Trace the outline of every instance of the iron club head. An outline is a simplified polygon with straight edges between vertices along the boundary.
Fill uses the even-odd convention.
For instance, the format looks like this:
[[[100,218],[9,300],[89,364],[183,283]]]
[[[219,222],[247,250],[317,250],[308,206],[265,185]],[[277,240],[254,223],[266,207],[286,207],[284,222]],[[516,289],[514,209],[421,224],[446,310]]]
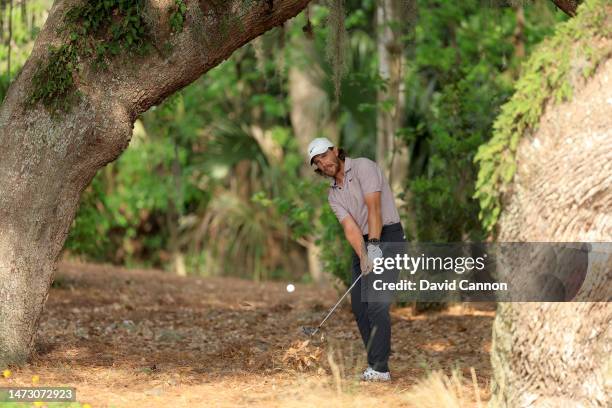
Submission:
[[[302,326],[302,330],[304,334],[311,337],[319,331],[323,325],[332,314],[336,310],[338,306],[342,301],[350,292],[363,275],[363,273],[356,279],[355,279],[351,286],[347,290],[344,294],[332,308],[321,322],[318,327],[314,328],[312,327],[308,327]]]
[[[319,328],[317,327],[309,327],[303,326],[302,329],[303,333],[308,336],[312,336],[318,332]]]

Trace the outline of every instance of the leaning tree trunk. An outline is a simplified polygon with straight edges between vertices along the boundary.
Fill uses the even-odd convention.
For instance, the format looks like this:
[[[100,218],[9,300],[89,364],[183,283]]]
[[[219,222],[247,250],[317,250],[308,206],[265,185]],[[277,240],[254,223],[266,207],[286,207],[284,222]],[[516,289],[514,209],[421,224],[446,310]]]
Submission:
[[[589,44],[593,49],[607,54],[593,75],[585,82],[581,77],[586,61],[573,55],[571,68],[575,74],[572,78],[574,93],[571,101],[556,105],[548,104],[535,132],[523,135],[517,150],[517,170],[499,222],[499,241],[544,242],[610,242],[612,237],[612,58],[612,37],[595,36]],[[584,302],[567,303],[500,303],[493,327],[492,363],[494,372],[493,392],[490,405],[494,407],[610,407],[612,375],[612,307],[608,302]],[[577,296],[583,300],[593,300],[593,289],[599,290],[599,299],[609,298],[612,261],[610,244],[593,244],[594,252],[590,255],[587,281]]]
[[[46,23],[38,37],[31,55],[9,90],[0,111],[0,246],[0,365],[25,362],[31,351],[38,323],[55,271],[55,264],[76,212],[80,195],[100,168],[117,158],[129,143],[134,122],[138,115],[190,83],[231,55],[233,51],[300,12],[310,0],[239,1],[215,2],[183,0],[187,7],[182,31],[172,33],[175,23],[171,26],[170,17],[177,4],[174,0],[148,0],[145,6],[154,11],[151,30],[159,42],[154,46],[166,50],[139,56],[120,55],[114,58],[106,69],[93,70],[87,61],[82,61],[83,69],[75,83],[82,96],[72,109],[58,120],[39,104],[29,108],[25,103],[33,89],[32,79],[37,67],[45,63],[49,55],[48,46],[66,44],[67,36],[58,33],[58,28],[63,27],[65,13],[75,6],[87,3],[83,0],[55,0]]]

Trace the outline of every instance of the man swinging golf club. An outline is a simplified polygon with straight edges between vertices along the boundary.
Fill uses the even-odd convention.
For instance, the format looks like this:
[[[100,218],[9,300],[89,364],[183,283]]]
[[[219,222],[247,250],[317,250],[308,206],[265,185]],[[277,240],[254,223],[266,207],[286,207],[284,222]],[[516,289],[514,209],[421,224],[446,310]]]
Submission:
[[[353,248],[352,275],[353,288],[351,292],[352,311],[355,317],[362,339],[367,351],[368,367],[360,377],[366,381],[389,381],[391,378],[388,365],[390,350],[391,329],[389,312],[390,302],[370,302],[362,301],[361,282],[355,282],[372,271],[374,259],[382,256],[381,242],[405,242],[405,237],[390,187],[380,167],[373,161],[367,158],[350,158],[327,138],[321,137],[313,140],[308,147],[310,164],[316,166],[315,173],[331,178],[328,193],[328,201],[338,220],[343,227],[345,236]]]

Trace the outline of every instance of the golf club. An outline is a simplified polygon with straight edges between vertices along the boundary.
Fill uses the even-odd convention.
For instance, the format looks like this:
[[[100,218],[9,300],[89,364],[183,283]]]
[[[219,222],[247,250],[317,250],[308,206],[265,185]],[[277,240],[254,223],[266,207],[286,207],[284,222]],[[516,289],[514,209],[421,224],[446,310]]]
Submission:
[[[308,336],[312,336],[316,334],[320,329],[327,319],[331,316],[338,306],[347,295],[361,278],[363,276],[363,272],[353,283],[339,300],[328,313],[325,317],[317,327],[309,327],[303,326],[302,329],[303,333]]]

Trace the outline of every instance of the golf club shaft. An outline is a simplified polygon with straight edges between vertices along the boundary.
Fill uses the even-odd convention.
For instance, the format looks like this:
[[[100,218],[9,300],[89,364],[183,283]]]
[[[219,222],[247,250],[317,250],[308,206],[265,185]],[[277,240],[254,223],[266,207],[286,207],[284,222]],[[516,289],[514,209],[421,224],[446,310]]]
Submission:
[[[317,331],[325,322],[331,315],[342,301],[353,288],[358,281],[360,280],[363,275],[364,274],[360,274],[359,276],[352,284],[345,293],[335,305],[321,322],[317,328]]]

